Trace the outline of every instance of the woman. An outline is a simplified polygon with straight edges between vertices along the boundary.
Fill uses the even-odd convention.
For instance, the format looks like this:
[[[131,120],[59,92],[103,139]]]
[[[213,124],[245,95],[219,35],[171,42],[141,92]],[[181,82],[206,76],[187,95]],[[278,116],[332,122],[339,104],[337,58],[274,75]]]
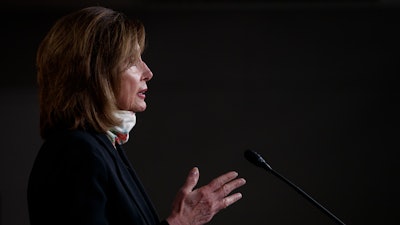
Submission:
[[[44,142],[38,154],[31,172],[28,188],[28,202],[31,225],[59,224],[134,225],[144,224],[197,225],[209,222],[217,212],[242,198],[240,193],[230,194],[235,189],[245,184],[245,180],[237,177],[237,172],[229,172],[215,179],[207,185],[194,189],[199,178],[198,168],[192,168],[174,202],[170,216],[160,221],[150,200],[121,147],[129,139],[129,133],[136,121],[135,113],[146,110],[146,101],[147,81],[153,78],[153,74],[141,58],[145,40],[144,27],[140,22],[128,19],[124,14],[102,7],[88,7],[65,16],[55,23],[40,45],[37,54],[38,77],[40,104],[40,129]]]

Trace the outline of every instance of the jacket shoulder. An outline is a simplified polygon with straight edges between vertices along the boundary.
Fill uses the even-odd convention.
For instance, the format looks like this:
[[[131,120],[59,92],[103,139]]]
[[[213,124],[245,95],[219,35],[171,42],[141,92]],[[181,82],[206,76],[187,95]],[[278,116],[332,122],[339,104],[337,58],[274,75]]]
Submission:
[[[89,132],[85,131],[77,130],[70,131],[65,131],[59,132],[53,135],[48,139],[44,140],[43,147],[54,147],[59,149],[63,149],[67,148],[71,150],[78,149],[84,150],[85,149],[89,151],[95,151],[100,149],[109,148],[107,144],[107,137],[103,134]]]
[[[59,132],[46,139],[42,145],[37,157],[37,161],[50,161],[57,162],[69,162],[69,164],[74,162],[85,161],[106,165],[113,161],[114,150],[112,145],[105,134],[92,133],[78,130],[68,131]]]

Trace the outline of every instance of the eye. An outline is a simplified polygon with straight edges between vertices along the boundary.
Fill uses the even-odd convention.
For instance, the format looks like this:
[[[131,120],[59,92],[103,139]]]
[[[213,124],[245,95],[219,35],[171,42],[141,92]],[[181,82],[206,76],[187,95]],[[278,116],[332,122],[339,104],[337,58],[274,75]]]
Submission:
[[[129,71],[131,73],[137,73],[139,71],[139,67],[135,64],[131,65],[129,68],[128,67],[126,71]]]
[[[123,67],[125,71],[135,66],[136,67],[141,67],[139,66],[143,63],[142,62],[140,54],[139,56],[134,56],[128,57],[125,61],[125,67]]]
[[[126,60],[126,61],[123,66],[122,69],[123,67],[123,71],[125,71],[129,69],[134,66],[136,66],[136,62],[132,60]]]

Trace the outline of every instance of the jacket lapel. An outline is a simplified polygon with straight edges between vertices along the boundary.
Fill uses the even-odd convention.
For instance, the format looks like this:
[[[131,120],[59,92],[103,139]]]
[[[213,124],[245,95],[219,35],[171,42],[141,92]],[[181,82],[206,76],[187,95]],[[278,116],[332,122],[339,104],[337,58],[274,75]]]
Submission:
[[[146,224],[155,224],[159,223],[157,214],[139,179],[122,149],[118,144],[116,149],[114,147],[105,134],[97,134],[96,137],[102,144],[107,150],[112,157],[114,162],[117,166],[117,168],[121,183],[122,183],[137,207],[141,212],[142,218]]]
[[[159,223],[159,218],[155,209],[151,201],[144,188],[142,183],[139,178],[132,166],[125,153],[125,150],[119,145],[117,145],[117,149],[120,156],[120,157],[126,166],[127,171],[129,172],[131,178],[132,178],[134,185],[138,188],[136,189],[140,192],[139,196],[144,202],[143,206],[146,206],[146,215],[151,215],[151,218],[149,218],[151,222],[150,224],[154,224]]]

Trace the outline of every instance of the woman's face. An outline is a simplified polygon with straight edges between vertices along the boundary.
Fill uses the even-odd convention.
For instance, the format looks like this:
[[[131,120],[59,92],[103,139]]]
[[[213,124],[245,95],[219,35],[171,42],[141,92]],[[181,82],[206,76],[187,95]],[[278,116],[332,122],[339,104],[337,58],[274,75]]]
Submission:
[[[154,75],[140,57],[137,62],[124,71],[123,70],[121,81],[121,87],[117,102],[119,109],[124,110],[135,112],[143,112],[146,108],[146,104],[145,100],[146,96],[147,86],[146,82],[150,80]]]

